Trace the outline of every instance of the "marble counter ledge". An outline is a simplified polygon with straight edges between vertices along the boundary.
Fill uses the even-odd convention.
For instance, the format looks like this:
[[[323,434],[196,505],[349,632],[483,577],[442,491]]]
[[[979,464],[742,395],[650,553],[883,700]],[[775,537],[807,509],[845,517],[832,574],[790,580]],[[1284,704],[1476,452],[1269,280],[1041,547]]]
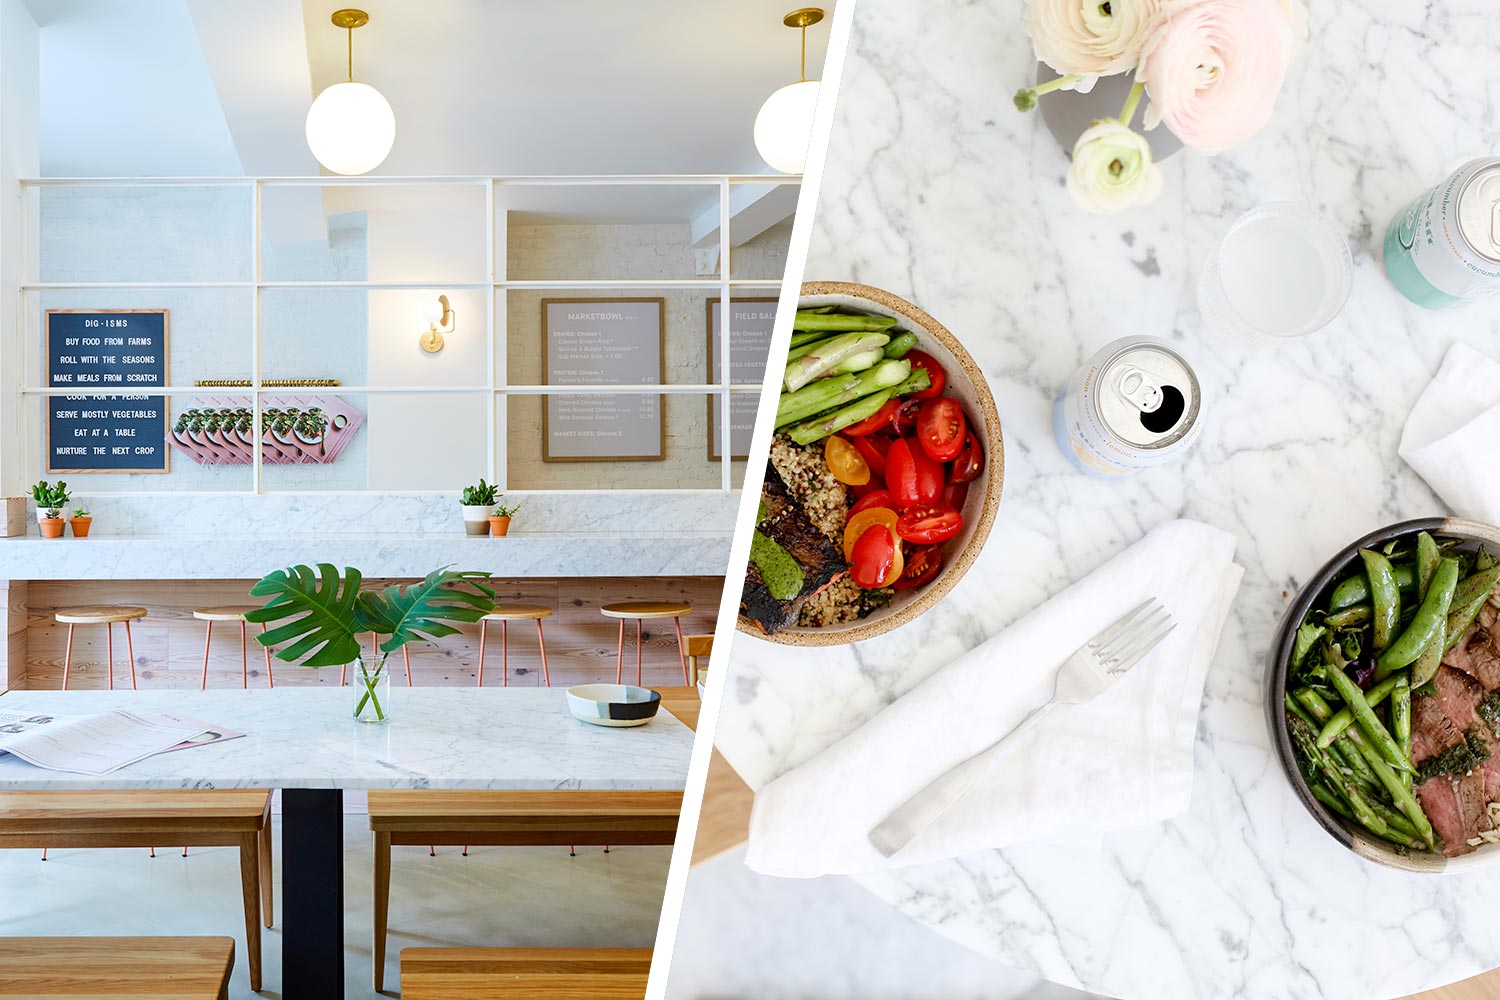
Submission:
[[[515,532],[504,538],[469,537],[455,531],[339,534],[236,535],[232,534],[104,535],[53,540],[34,537],[0,539],[0,580],[207,579],[257,579],[269,572],[295,563],[327,562],[358,567],[367,577],[418,578],[440,566],[487,571],[499,577],[659,577],[722,576],[727,562],[731,535],[720,532],[650,532],[624,533],[562,532],[533,533]]]

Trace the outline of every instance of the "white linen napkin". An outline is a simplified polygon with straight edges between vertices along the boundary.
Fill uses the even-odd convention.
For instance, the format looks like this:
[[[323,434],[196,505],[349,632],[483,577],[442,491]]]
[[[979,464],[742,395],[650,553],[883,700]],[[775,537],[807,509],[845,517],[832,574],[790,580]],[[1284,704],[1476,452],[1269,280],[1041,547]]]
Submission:
[[[1436,376],[1416,402],[1405,425],[1398,453],[1459,516],[1493,524],[1500,523],[1500,363],[1459,341],[1450,348]]]
[[[1190,796],[1195,732],[1205,676],[1243,571],[1233,563],[1234,537],[1202,523],[1182,520],[1165,523],[1086,577],[929,678],[829,749],[761,789],[755,801],[745,862],[765,874],[801,878],[900,867],[1033,840],[1088,836],[1168,818],[1185,810]],[[1084,705],[1059,707],[1012,744],[957,804],[889,860],[868,842],[868,831],[920,789],[954,765],[989,746],[1050,695],[1054,677],[1063,660],[1094,635],[1151,596],[1160,600],[1178,623],[1174,632],[1098,699]]]

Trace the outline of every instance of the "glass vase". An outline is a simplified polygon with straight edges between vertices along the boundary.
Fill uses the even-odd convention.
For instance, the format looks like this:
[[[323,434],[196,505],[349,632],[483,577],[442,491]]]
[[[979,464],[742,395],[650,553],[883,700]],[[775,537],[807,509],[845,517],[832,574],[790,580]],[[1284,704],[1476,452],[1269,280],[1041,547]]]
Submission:
[[[391,688],[390,673],[383,664],[370,668],[362,658],[354,663],[352,688],[353,698],[353,716],[356,721],[373,724],[389,722],[390,706],[389,697]]]

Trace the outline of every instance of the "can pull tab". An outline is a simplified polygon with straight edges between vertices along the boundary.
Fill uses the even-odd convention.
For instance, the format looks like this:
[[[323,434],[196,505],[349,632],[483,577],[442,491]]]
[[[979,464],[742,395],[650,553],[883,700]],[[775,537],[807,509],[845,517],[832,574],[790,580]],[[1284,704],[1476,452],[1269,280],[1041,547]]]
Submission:
[[[1131,366],[1124,366],[1116,381],[1116,389],[1143,413],[1151,413],[1160,408],[1163,401],[1163,393],[1161,387],[1154,382],[1144,370]]]

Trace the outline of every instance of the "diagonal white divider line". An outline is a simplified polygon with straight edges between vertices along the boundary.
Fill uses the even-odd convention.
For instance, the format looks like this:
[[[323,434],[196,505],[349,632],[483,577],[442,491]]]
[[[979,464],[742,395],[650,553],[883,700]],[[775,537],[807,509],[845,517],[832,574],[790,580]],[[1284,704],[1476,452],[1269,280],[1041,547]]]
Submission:
[[[732,638],[735,634],[739,600],[769,452],[783,371],[808,253],[826,155],[857,0],[838,0],[833,14],[806,165],[804,171],[752,441],[749,450],[741,500],[726,569],[725,582],[716,624],[708,687],[705,691],[685,789],[680,819],[668,873],[652,963],[645,1000],[662,1000],[665,996],[718,718],[727,680]]]

